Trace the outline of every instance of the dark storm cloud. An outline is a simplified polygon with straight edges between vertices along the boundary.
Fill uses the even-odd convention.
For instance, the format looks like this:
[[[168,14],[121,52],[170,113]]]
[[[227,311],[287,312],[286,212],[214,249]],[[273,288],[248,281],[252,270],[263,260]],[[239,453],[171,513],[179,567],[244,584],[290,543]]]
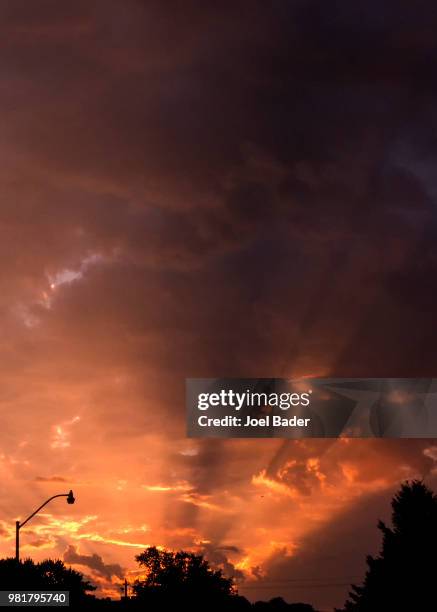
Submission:
[[[313,286],[320,283],[318,268],[325,262],[338,280],[326,303],[307,324],[309,334],[326,335],[329,323],[338,334],[338,320],[345,317],[354,327],[360,317],[357,295],[368,292],[376,305],[365,328],[377,339],[382,322],[379,312],[391,312],[404,295],[392,297],[390,280],[425,240],[426,245],[436,233],[428,228],[434,212],[423,181],[391,161],[399,146],[407,147],[414,158],[421,155],[414,135],[435,115],[424,94],[432,85],[425,69],[433,59],[431,38],[416,39],[424,26],[420,16],[401,18],[394,3],[377,10],[375,5],[337,3],[335,14],[317,2],[264,5],[243,3],[217,11],[174,5],[165,12],[155,3],[106,4],[104,14],[80,4],[63,17],[62,10],[48,2],[37,16],[7,4],[5,8],[5,47],[19,57],[6,56],[13,98],[4,110],[10,115],[7,136],[37,173],[40,186],[30,203],[26,185],[10,213],[9,225],[20,239],[28,221],[41,226],[44,239],[33,245],[32,261],[23,262],[37,274],[63,264],[77,265],[77,258],[93,248],[142,266],[205,268],[212,282],[239,287],[241,311],[253,305],[267,316],[274,309],[275,321],[296,319],[289,314],[290,302],[298,319],[306,304],[284,276],[289,269],[294,280]],[[228,300],[220,327],[243,316]],[[252,323],[242,330],[250,353]],[[175,297],[185,299],[174,278],[170,279]],[[193,274],[189,281],[204,285],[206,278]],[[261,347],[277,350],[275,338],[270,346],[264,338]],[[427,249],[422,266],[433,266]],[[414,225],[404,211],[414,209]],[[126,315],[133,325],[135,316],[130,307]],[[16,33],[28,33],[25,46]],[[350,257],[351,267],[336,264]],[[211,262],[212,258],[228,253],[224,260]],[[144,271],[142,286],[148,285],[148,273]],[[210,308],[215,295],[206,295]],[[67,30],[61,41],[58,28]],[[174,35],[170,45],[164,34]],[[387,259],[381,267],[379,253]],[[395,317],[393,335],[400,322]],[[214,353],[228,347],[216,345]]]
[[[74,546],[69,546],[65,552],[63,558],[64,562],[71,564],[80,565],[88,567],[107,579],[111,579],[112,575],[118,578],[122,578],[124,574],[123,569],[119,564],[105,564],[101,556],[96,554],[89,555],[79,554]]]
[[[210,563],[212,567],[221,569],[225,576],[232,577],[238,582],[244,580],[244,573],[240,570],[228,559],[227,555],[231,552],[240,556],[244,552],[235,546],[221,546],[217,547],[209,543],[203,545],[200,550],[200,552]]]

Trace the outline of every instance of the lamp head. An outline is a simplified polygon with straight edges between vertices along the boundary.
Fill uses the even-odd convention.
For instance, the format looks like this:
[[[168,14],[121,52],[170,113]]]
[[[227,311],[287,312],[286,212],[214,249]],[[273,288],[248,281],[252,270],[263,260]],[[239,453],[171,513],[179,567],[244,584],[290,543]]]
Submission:
[[[72,490],[70,490],[67,496],[67,503],[70,504],[74,504],[75,500],[75,498]]]

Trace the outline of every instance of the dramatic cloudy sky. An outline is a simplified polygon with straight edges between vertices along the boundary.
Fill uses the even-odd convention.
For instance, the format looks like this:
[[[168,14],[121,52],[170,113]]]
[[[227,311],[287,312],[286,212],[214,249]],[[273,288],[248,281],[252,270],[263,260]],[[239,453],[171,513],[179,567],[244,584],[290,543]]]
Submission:
[[[437,147],[436,14],[434,2],[316,0],[205,2],[0,0],[0,315],[0,475],[0,554],[14,553],[14,521],[27,515],[47,496],[73,488],[78,502],[72,507],[58,499],[22,531],[22,554],[38,559],[56,555],[88,575],[109,594],[125,576],[135,577],[134,557],[148,544],[198,549],[241,580],[240,592],[254,599],[281,595],[291,601],[306,600],[325,608],[343,603],[348,582],[361,580],[365,554],[378,550],[377,518],[388,516],[388,500],[402,479],[422,475],[432,484],[437,449],[432,441],[322,441],[283,442],[276,440],[195,441],[184,437],[184,377],[337,375],[342,376],[431,376],[436,374],[435,344]]]

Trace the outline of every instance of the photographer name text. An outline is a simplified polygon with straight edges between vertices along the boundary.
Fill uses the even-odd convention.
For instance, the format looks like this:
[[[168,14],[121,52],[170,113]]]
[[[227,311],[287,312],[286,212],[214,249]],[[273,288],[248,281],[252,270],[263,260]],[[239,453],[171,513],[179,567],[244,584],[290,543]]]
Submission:
[[[287,418],[277,415],[267,415],[260,418],[256,418],[248,416],[244,418],[235,416],[228,415],[220,418],[207,417],[206,415],[198,416],[198,425],[201,427],[219,427],[217,428],[227,427],[308,427],[311,420],[310,418],[302,418],[295,416]]]

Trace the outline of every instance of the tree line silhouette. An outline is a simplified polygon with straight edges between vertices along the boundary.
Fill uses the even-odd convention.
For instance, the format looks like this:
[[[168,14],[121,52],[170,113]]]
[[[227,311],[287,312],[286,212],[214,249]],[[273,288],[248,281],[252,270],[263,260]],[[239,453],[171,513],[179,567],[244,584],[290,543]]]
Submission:
[[[97,598],[94,586],[79,572],[68,567],[60,560],[47,560],[37,563],[29,559],[18,561],[12,558],[0,560],[0,590],[61,590],[70,592],[70,608],[93,609],[171,610],[175,609],[240,612],[316,612],[310,604],[301,603],[287,604],[280,596],[265,602],[250,603],[245,597],[240,596],[233,578],[224,576],[222,570],[212,568],[204,556],[184,551],[175,552],[149,547],[135,558],[145,575],[132,584],[130,596],[116,600]],[[437,609],[437,596],[434,584],[433,563],[437,542],[437,497],[421,480],[403,484],[392,500],[392,527],[380,521],[377,525],[383,535],[380,555],[367,557],[368,568],[362,586],[352,585],[348,598],[340,612],[376,612],[406,610],[426,612]]]

